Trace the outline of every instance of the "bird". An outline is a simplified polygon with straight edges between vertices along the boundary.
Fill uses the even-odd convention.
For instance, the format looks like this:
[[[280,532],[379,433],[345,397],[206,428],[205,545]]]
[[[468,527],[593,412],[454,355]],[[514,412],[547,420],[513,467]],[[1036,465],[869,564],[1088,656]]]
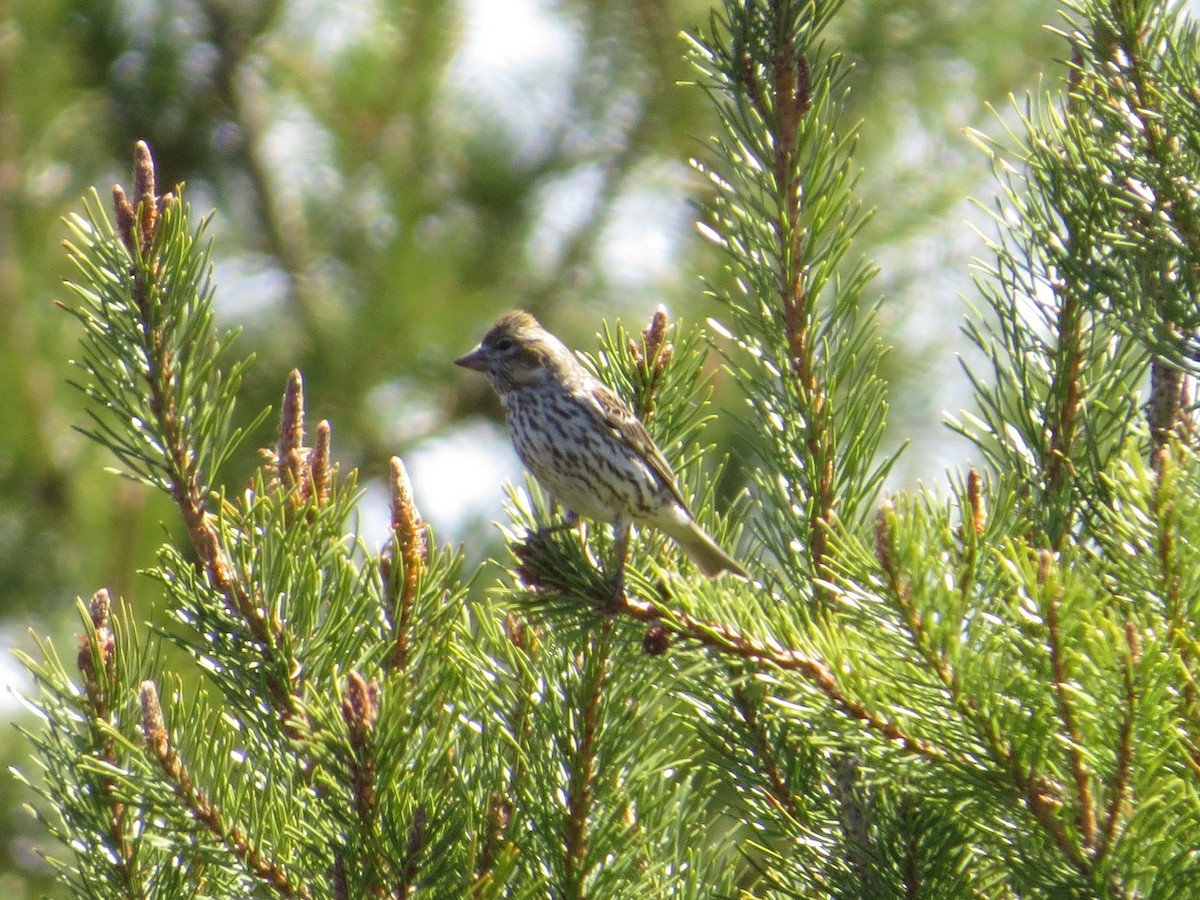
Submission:
[[[569,524],[579,517],[614,525],[617,556],[614,592],[623,597],[625,560],[631,524],[650,525],[672,538],[708,578],[727,572],[749,580],[749,573],[711,538],[697,522],[679,488],[672,468],[640,419],[621,398],[585,368],[570,349],[527,312],[515,309],[498,318],[474,349],[455,360],[456,365],[484,374],[501,399],[516,453],[533,476],[568,513]]]

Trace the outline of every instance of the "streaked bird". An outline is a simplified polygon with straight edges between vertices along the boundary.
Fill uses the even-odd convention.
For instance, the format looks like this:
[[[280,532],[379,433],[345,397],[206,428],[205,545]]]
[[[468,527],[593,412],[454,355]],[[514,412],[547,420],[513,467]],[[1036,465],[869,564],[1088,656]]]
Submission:
[[[490,328],[477,348],[454,361],[458,365],[484,373],[502,400],[515,449],[530,472],[553,497],[575,515],[614,525],[617,538],[617,592],[623,591],[623,573],[630,524],[651,525],[671,537],[709,578],[727,571],[748,579],[747,571],[721,548],[697,523],[679,489],[671,467],[641,421],[615,393],[589,373],[570,350],[526,312],[514,311],[505,314]]]

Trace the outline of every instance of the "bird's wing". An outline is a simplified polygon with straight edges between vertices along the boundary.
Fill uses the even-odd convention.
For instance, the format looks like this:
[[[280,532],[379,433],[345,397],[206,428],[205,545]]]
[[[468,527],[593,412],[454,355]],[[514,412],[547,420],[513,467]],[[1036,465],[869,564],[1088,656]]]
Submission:
[[[671,466],[655,443],[645,426],[620,398],[604,385],[596,381],[589,392],[594,401],[591,405],[602,421],[614,431],[617,436],[640,455],[659,479],[671,492],[682,507],[687,510],[688,506],[679,489]]]

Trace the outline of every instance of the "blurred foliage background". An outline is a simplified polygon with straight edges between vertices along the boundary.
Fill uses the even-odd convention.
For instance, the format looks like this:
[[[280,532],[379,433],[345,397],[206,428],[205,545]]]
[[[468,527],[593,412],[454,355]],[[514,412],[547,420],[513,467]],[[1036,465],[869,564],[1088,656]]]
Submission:
[[[678,33],[706,21],[709,9],[696,0],[0,0],[0,618],[6,645],[23,644],[29,627],[71,648],[65,620],[75,599],[105,584],[150,614],[153,586],[136,576],[175,519],[140,487],[103,473],[104,455],[74,432],[83,403],[70,387],[77,323],[53,307],[67,272],[62,218],[89,188],[128,182],[134,140],[147,139],[160,166],[160,185],[186,183],[185,196],[199,213],[212,209],[219,306],[225,325],[244,329],[237,350],[258,357],[243,390],[244,421],[278,400],[291,367],[303,370],[311,414],[333,420],[338,463],[362,471],[361,526],[369,538],[387,514],[381,479],[393,453],[408,461],[419,504],[441,540],[465,540],[477,560],[495,547],[502,481],[520,472],[499,427],[495,402],[483,379],[462,377],[449,361],[473,344],[493,317],[514,306],[531,310],[574,346],[589,346],[602,318],[621,316],[636,330],[659,302],[690,322],[714,313],[700,279],[720,279],[720,261],[695,233],[695,210],[707,191],[686,160],[705,154],[709,110],[689,78]],[[855,65],[849,86],[850,119],[861,118],[859,197],[875,213],[858,245],[878,265],[891,401],[892,447],[912,441],[894,477],[908,481],[962,463],[967,449],[940,425],[941,411],[967,402],[955,354],[966,346],[957,331],[978,240],[964,222],[982,222],[965,198],[992,194],[987,164],[960,133],[969,126],[1000,134],[1009,96],[1035,87],[1040,73],[1054,71],[1053,4],[1045,0],[993,4],[960,0],[865,0],[848,4],[831,32]],[[0,780],[0,890],[13,899],[45,890],[36,833],[14,782]],[[718,402],[730,412],[709,433],[724,447],[735,447],[737,400],[714,364]],[[235,491],[256,462],[251,448],[270,441],[264,428],[223,479]],[[11,729],[0,747],[6,765],[24,753],[19,733]],[[19,720],[18,683],[5,695],[6,717]]]

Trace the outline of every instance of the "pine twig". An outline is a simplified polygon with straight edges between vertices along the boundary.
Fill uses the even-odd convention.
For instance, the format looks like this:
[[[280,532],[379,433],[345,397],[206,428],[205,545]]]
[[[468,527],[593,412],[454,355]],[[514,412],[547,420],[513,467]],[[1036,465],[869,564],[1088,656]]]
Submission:
[[[777,236],[777,276],[784,328],[791,356],[792,376],[796,379],[805,408],[798,410],[805,423],[805,441],[813,501],[808,530],[810,556],[814,573],[824,577],[827,552],[827,529],[833,518],[833,448],[827,391],[817,365],[813,298],[805,281],[806,263],[805,229],[801,227],[801,184],[797,174],[797,138],[801,120],[811,108],[809,63],[804,49],[795,45],[788,0],[776,0],[771,5],[773,19],[771,35],[772,57],[771,105],[775,116],[764,120],[773,124],[774,147],[773,172],[775,199],[779,206],[780,221],[774,224]]]
[[[1045,494],[1048,499],[1048,509],[1058,517],[1047,523],[1046,539],[1053,549],[1059,549],[1070,533],[1073,516],[1071,489],[1075,476],[1073,457],[1075,452],[1080,413],[1083,354],[1080,344],[1083,336],[1083,307],[1069,285],[1058,285],[1062,303],[1057,323],[1057,348],[1053,356],[1057,363],[1046,414],[1049,439],[1046,454],[1040,461],[1045,480]]]
[[[1169,444],[1158,451],[1154,474],[1152,499],[1156,525],[1155,546],[1161,576],[1158,591],[1164,602],[1170,640],[1186,674],[1196,671],[1196,656],[1187,613],[1188,608],[1181,593],[1180,559],[1176,545],[1179,528],[1179,514],[1176,507],[1175,490],[1179,464],[1172,448]],[[1189,674],[1183,678],[1180,693],[1187,719],[1194,725],[1200,724],[1200,693],[1194,677]],[[1193,771],[1200,775],[1200,742],[1193,739],[1185,742],[1185,751]]]
[[[869,808],[861,786],[860,761],[853,753],[845,752],[838,759],[835,765],[833,790],[838,809],[848,865],[858,881],[859,890],[864,897],[883,896],[882,884],[876,867],[873,862],[873,842],[871,836]]]
[[[81,636],[77,665],[83,677],[85,710],[88,717],[92,746],[100,759],[115,769],[118,765],[115,741],[110,730],[115,724],[110,695],[116,665],[117,645],[112,623],[111,599],[108,591],[102,588],[95,592],[89,606],[91,628],[88,634]],[[138,898],[146,896],[146,887],[142,881],[137,858],[137,845],[129,836],[129,810],[124,802],[117,799],[117,780],[110,775],[101,775],[102,795],[110,810],[107,826],[108,838],[113,862],[128,896]]]
[[[971,726],[993,759],[1005,773],[1029,810],[1067,859],[1083,874],[1090,874],[1091,864],[1072,840],[1057,815],[1061,787],[1047,779],[1039,777],[1020,762],[1010,745],[988,717],[979,715],[980,704],[963,694],[955,671],[926,639],[924,624],[909,599],[908,588],[895,562],[890,519],[895,513],[885,504],[877,524],[876,551],[888,585],[890,598],[897,605],[911,638],[927,664],[939,678],[960,716]],[[1091,810],[1093,800],[1088,780],[1084,777],[1081,798]],[[982,507],[981,502],[976,506],[973,502],[975,522]],[[1077,775],[1087,773],[1080,759]]]
[[[247,871],[283,897],[311,900],[313,895],[307,887],[293,883],[285,870],[250,842],[239,828],[227,824],[221,812],[197,785],[170,742],[159,701],[157,687],[153,681],[144,681],[141,687],[142,729],[147,749],[172,787],[176,795],[193,817],[240,860]]]
[[[743,634],[730,626],[702,621],[681,610],[659,606],[640,599],[625,597],[614,609],[608,596],[602,609],[646,623],[661,622],[681,640],[692,642],[710,650],[780,670],[800,675],[821,693],[840,711],[886,739],[895,742],[908,752],[934,759],[948,759],[948,751],[932,742],[910,734],[894,722],[845,693],[833,672],[824,662],[797,651],[762,642]]]
[[[741,684],[734,686],[732,693],[733,705],[742,719],[751,738],[751,749],[755,755],[761,770],[766,774],[770,786],[768,801],[792,819],[799,818],[799,809],[793,792],[779,763],[764,726],[760,720],[758,705]]]
[[[1126,645],[1126,654],[1123,661],[1124,705],[1116,751],[1117,762],[1114,782],[1110,788],[1111,794],[1104,818],[1096,851],[1096,859],[1103,859],[1111,848],[1117,833],[1118,824],[1124,808],[1130,797],[1134,758],[1133,737],[1134,724],[1139,702],[1135,674],[1140,657],[1140,645],[1136,628],[1132,622],[1127,622],[1125,627]]]
[[[200,568],[231,614],[244,621],[266,657],[274,659],[281,644],[280,625],[263,614],[263,603],[236,570],[207,506],[207,488],[200,472],[197,439],[177,406],[182,364],[172,340],[172,330],[185,324],[165,317],[160,301],[172,287],[160,256],[159,235],[167,216],[181,215],[180,202],[172,193],[157,194],[154,161],[147,143],[138,140],[135,149],[133,201],[129,200],[122,186],[113,186],[113,201],[117,233],[133,262],[129,285],[149,415],[153,418],[159,457],[155,462],[185,525]],[[287,665],[265,667],[265,678],[269,695],[288,733],[295,734],[305,715],[286,678],[277,672],[291,670]]]
[[[369,836],[362,849],[364,854],[371,862],[371,873],[368,880],[371,896],[381,898],[388,896],[381,881],[381,875],[386,869],[386,863],[378,849],[379,844],[375,837],[378,825],[378,806],[374,736],[378,718],[380,685],[373,679],[368,682],[356,670],[351,670],[346,679],[346,693],[342,703],[342,715],[348,731],[350,783],[355,815],[363,835]]]
[[[1096,822],[1091,778],[1080,750],[1084,743],[1083,735],[1079,727],[1069,692],[1069,677],[1066,670],[1065,649],[1059,618],[1059,599],[1055,594],[1057,589],[1054,585],[1046,586],[1053,571],[1053,555],[1044,549],[1040,554],[1038,576],[1039,583],[1047,592],[1045,614],[1047,638],[1055,696],[1060,719],[1068,740],[1068,754],[1076,787],[1078,810],[1078,823],[1085,852],[1093,847],[1096,840]]]
[[[581,658],[578,664],[585,667],[594,666],[591,676],[584,681],[581,706],[582,724],[574,755],[569,762],[564,857],[566,878],[576,900],[584,900],[588,872],[587,857],[590,839],[589,823],[594,797],[597,757],[597,738],[601,726],[600,711],[608,668],[611,645],[612,621],[603,622],[600,635],[593,641],[587,659]]]

